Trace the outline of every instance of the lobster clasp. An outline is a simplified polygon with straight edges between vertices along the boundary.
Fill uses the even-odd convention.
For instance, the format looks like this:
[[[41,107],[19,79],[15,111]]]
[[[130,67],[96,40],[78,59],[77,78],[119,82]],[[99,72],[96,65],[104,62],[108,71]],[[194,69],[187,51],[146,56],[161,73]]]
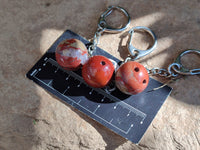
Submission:
[[[193,69],[189,69],[184,67],[181,62],[181,58],[185,55],[190,53],[199,54],[200,56],[200,50],[196,50],[192,49],[191,50],[187,50],[181,53],[176,59],[174,63],[175,65],[172,66],[173,70],[177,73],[183,75],[195,75],[200,74],[200,68]]]
[[[135,26],[137,27],[133,27],[129,32],[130,36],[129,40],[127,44],[128,49],[131,56],[135,60],[147,55],[152,52],[155,48],[157,44],[157,40],[156,36],[153,31],[152,32],[149,28],[142,26]],[[149,49],[145,50],[141,50],[134,47],[131,43],[133,36],[134,32],[138,30],[141,30],[146,32],[149,33],[153,40],[153,44]]]
[[[127,28],[130,23],[130,17],[128,13],[124,8],[117,6],[109,6],[107,10],[102,14],[101,15],[100,19],[99,20],[98,27],[102,29],[104,30],[102,31],[108,32],[115,33],[123,31]],[[127,23],[123,26],[119,28],[115,28],[107,24],[106,20],[105,20],[107,16],[108,16],[114,11],[112,10],[117,10],[123,14],[124,14],[127,19]]]

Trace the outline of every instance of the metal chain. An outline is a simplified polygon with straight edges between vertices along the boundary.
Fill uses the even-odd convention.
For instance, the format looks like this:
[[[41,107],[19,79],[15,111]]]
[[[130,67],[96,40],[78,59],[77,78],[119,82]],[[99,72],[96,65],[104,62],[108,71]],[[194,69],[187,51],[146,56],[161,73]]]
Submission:
[[[101,35],[105,28],[101,27],[98,27],[97,30],[94,35],[93,39],[91,41],[92,44],[88,47],[88,52],[91,57],[93,55],[91,54],[95,51],[93,50],[96,50],[96,48],[99,43],[99,39],[101,36]]]
[[[148,74],[152,75],[155,76],[153,75],[158,75],[162,77],[169,78],[167,79],[171,78],[169,79],[174,79],[179,75],[181,75],[176,72],[176,68],[180,68],[180,65],[176,63],[173,63],[169,65],[168,69],[158,68],[154,68],[150,69],[146,68],[148,72]]]
[[[160,75],[158,76],[163,77],[170,80],[167,81],[167,82],[160,86],[152,89],[151,91],[154,91],[160,89],[164,87],[170,83],[175,81],[179,78],[178,77],[179,74],[175,72],[176,71],[172,68],[174,67],[178,64],[172,63],[174,64],[169,65],[168,69],[158,68],[154,68],[150,69],[146,68],[148,72],[148,74],[153,75],[151,76]]]
[[[165,69],[156,68],[148,69],[146,68],[148,72],[148,74],[153,75],[151,76],[157,75],[162,76],[160,77],[171,78],[172,77],[170,73]]]

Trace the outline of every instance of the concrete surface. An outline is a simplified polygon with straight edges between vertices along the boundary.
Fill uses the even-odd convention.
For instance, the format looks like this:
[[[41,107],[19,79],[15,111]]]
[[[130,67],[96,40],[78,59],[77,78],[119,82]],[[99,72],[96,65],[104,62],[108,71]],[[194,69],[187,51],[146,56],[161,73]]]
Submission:
[[[0,150],[27,150],[31,149],[36,150],[52,149],[88,150],[114,150],[165,149],[196,150],[200,149],[200,76],[188,76],[170,84],[174,90],[157,115],[142,139],[138,146],[113,133],[101,125],[75,110],[71,107],[62,103],[57,99],[29,80],[25,76],[26,73],[32,66],[45,52],[58,37],[67,29],[69,29],[88,39],[92,38],[97,26],[97,21],[101,13],[110,5],[119,5],[124,8],[130,13],[131,19],[131,23],[129,29],[135,26],[146,26],[152,29],[158,37],[158,45],[155,51],[151,54],[138,61],[150,68],[155,67],[159,67],[166,68],[175,58],[182,51],[188,49],[200,49],[200,0],[159,0],[153,1],[139,0],[135,1],[129,0],[80,0],[82,1],[72,0],[65,1],[59,0],[28,1],[22,0],[15,1],[0,0],[0,66],[0,143]],[[99,46],[120,59],[124,59],[127,55],[126,45],[127,37],[127,31],[119,34],[105,34],[101,37]],[[184,57],[184,62],[190,67],[200,67],[199,56],[190,55],[190,57]],[[139,35],[133,43],[140,48],[144,48],[148,46],[149,40],[143,36]],[[160,77],[156,79],[163,81]]]

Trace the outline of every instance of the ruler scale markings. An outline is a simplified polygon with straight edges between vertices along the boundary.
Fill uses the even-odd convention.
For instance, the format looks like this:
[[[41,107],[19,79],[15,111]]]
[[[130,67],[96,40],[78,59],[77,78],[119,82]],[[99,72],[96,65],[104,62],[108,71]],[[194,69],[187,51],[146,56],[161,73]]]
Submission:
[[[143,118],[145,119],[146,115],[146,114],[137,109],[132,106],[131,106],[128,104],[118,99],[118,100],[115,99],[117,98],[109,94],[105,95],[110,99],[114,101],[116,101],[120,102],[121,105],[123,105],[132,111],[133,111],[138,115],[139,115]],[[70,74],[72,74],[70,75],[76,78],[81,82],[81,80],[84,84],[84,80],[81,78],[83,77],[81,77],[75,73],[71,71],[63,70],[66,72]],[[56,61],[50,58],[49,57],[48,62],[50,62],[55,66],[60,67],[58,68],[62,69],[57,63]],[[105,94],[105,92],[101,89],[93,88],[92,91],[95,90],[99,92],[100,93]]]
[[[48,59],[47,61],[51,63],[53,65],[57,67],[56,71],[60,68],[62,70],[67,73],[69,72],[62,69],[62,68],[58,66],[56,62],[50,58],[50,60]],[[139,113],[137,113],[138,109],[137,111],[136,109],[136,114],[141,116],[142,117],[142,121],[141,121],[142,123],[145,118],[145,114],[142,113],[142,115]],[[63,93],[60,94],[64,94],[70,87],[69,85]],[[129,106],[128,104],[126,105],[123,104],[127,104],[123,102],[121,102],[123,105],[124,107]],[[94,89],[92,87],[91,90],[89,93],[91,95]],[[116,109],[117,105],[122,105],[118,103],[116,103],[118,104],[114,106],[114,109]],[[130,110],[130,109],[134,108],[131,106],[131,108],[129,107],[128,109],[131,111],[133,110]],[[66,78],[70,79],[68,78],[72,76],[72,75],[67,75],[69,76]],[[49,85],[53,82],[51,81],[47,84]],[[81,100],[77,103],[80,104]],[[113,96],[111,95],[110,95],[109,98]],[[103,93],[103,89],[101,92]],[[78,79],[78,74],[77,77]]]
[[[45,61],[49,58],[47,57],[45,57],[44,60]]]
[[[81,82],[79,83],[83,82],[84,84],[84,81],[80,76],[75,73],[71,71],[63,70],[63,68],[58,65],[56,61],[50,58],[46,61],[57,67],[56,71],[57,69],[58,71],[58,67],[59,68],[68,74],[69,74],[67,78],[68,79],[73,76],[74,77],[78,80]],[[119,104],[122,105],[131,111],[132,111],[138,115],[141,116],[142,120],[141,122],[143,122],[146,116],[146,114],[137,109],[122,101],[118,99],[117,101],[121,103]],[[93,90],[98,91],[100,93],[105,94],[105,92],[101,89],[91,88],[92,90],[88,93],[91,94],[92,94]],[[116,101],[116,97],[113,96],[109,94],[106,94],[106,98],[107,97],[113,101]],[[68,86],[65,92],[70,88]],[[52,81],[49,83],[50,84]]]
[[[33,76],[37,71],[37,69],[36,69],[29,75]]]
[[[98,117],[102,119],[108,123],[122,132],[126,134],[127,134],[129,130],[125,131],[110,123],[113,121],[113,118],[109,121],[104,120],[103,118],[97,115],[86,108],[81,105],[80,105],[81,99],[80,99],[78,103],[76,102],[72,99],[66,96],[61,93],[60,92],[61,95],[67,98],[73,102],[74,103],[78,105],[90,112],[97,116]],[[50,84],[47,84],[41,80],[36,77],[34,77],[38,80],[52,89],[55,90],[55,89],[50,86],[48,85]]]
[[[78,105],[91,113],[92,113],[96,116],[100,118],[111,125],[116,128],[122,132],[126,134],[130,131],[128,130],[129,131],[125,131],[112,124],[111,123],[113,119],[112,118],[109,122],[105,120],[103,119],[105,118],[102,118],[89,110],[81,105],[79,104],[81,101],[80,99],[78,103],[74,101],[74,100],[66,96],[61,93],[60,94],[68,99],[73,102],[73,103]],[[34,78],[38,80],[50,88],[54,90],[56,90],[41,80],[36,77]]]
[[[95,110],[94,109],[93,115],[95,113],[100,106],[99,104]]]

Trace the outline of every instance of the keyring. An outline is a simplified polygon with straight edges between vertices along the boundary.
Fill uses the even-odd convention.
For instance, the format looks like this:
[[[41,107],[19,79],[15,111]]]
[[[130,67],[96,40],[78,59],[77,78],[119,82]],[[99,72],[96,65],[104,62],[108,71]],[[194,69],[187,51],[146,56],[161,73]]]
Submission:
[[[103,13],[101,15],[99,19],[98,26],[98,27],[95,33],[93,38],[92,43],[89,47],[88,50],[89,55],[93,56],[92,55],[92,54],[96,48],[99,43],[99,39],[101,36],[103,32],[116,33],[124,31],[129,26],[130,22],[130,17],[127,11],[123,8],[119,6],[109,6],[107,10]],[[125,16],[127,19],[127,21],[125,25],[120,28],[115,28],[107,24],[106,19],[106,17],[110,15],[114,10],[116,10],[120,12],[125,15]]]
[[[101,16],[99,20],[98,27],[104,29],[105,32],[116,33],[124,31],[129,26],[130,22],[130,17],[128,13],[124,8],[117,6],[109,6],[107,10],[102,14],[101,15]],[[127,20],[127,23],[125,25],[120,28],[113,28],[113,27],[108,25],[106,21],[106,17],[110,15],[115,9],[117,10],[126,16]]]
[[[134,27],[129,31],[130,37],[129,41],[127,46],[130,54],[133,58],[134,60],[139,59],[139,58],[149,54],[150,53],[154,50],[157,44],[157,40],[156,36],[153,31],[152,32],[149,28],[142,26],[136,26],[138,27]],[[134,47],[131,43],[133,36],[134,32],[138,30],[143,31],[144,31],[150,34],[154,42],[154,43],[151,48],[150,48],[146,50],[141,50]]]
[[[178,74],[185,75],[195,75],[200,74],[200,68],[194,69],[189,69],[184,67],[181,62],[181,58],[185,55],[192,53],[195,54],[199,54],[200,56],[200,50],[191,49],[189,50],[183,51],[176,59],[174,63],[173,64],[175,65],[172,65],[172,69]],[[169,68],[168,70],[170,71]]]

